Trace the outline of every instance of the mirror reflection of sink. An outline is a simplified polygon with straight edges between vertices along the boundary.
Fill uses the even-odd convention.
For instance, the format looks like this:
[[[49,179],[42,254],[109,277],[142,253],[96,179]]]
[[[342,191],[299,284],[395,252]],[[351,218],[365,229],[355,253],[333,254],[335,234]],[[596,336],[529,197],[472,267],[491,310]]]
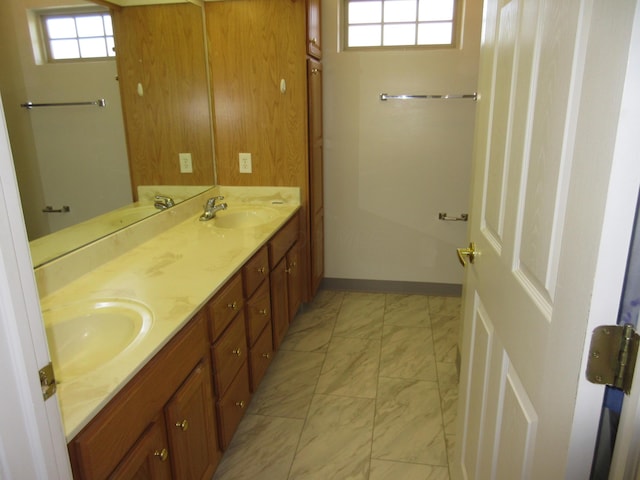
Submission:
[[[145,335],[151,326],[153,318],[152,313],[144,304],[132,300],[110,299],[74,303],[43,311],[44,319],[50,352],[56,376],[57,382],[64,382],[89,373],[112,360],[138,343]]]
[[[216,216],[213,220],[215,226],[222,228],[246,228],[259,226],[269,222],[277,217],[278,213],[274,208],[256,206],[258,207],[230,207],[226,210],[217,212]]]

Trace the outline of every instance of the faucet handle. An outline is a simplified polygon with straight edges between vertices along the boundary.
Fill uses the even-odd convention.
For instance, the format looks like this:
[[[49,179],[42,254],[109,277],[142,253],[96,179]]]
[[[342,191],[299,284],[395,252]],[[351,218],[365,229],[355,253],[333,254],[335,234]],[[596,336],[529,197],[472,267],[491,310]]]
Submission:
[[[206,208],[212,208],[215,206],[215,202],[218,200],[223,200],[224,198],[224,196],[215,196],[208,199],[206,204]]]

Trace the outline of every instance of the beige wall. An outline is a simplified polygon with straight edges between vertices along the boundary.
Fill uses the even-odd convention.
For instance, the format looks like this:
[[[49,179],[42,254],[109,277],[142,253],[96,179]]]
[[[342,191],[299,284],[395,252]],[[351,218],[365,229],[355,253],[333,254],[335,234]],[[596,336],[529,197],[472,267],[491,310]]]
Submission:
[[[115,61],[49,65],[35,63],[27,18],[27,9],[74,3],[83,5],[87,2],[54,0],[3,0],[0,4],[0,84],[28,234],[31,239],[132,202],[119,91]],[[66,102],[95,100],[104,97],[107,101],[107,108],[87,107],[56,107],[27,110],[18,106],[28,100],[34,102]],[[44,214],[40,211],[46,205],[59,206],[68,205],[72,208],[70,214]]]
[[[379,101],[379,94],[414,94],[471,93],[476,90],[482,7],[481,0],[464,0],[464,28],[461,48],[384,52],[340,52],[338,46],[339,0],[323,0],[324,161],[325,165],[325,229],[326,255],[325,274],[326,278],[381,280],[458,284],[462,282],[462,270],[456,258],[455,248],[465,245],[467,224],[463,222],[445,222],[437,220],[439,211],[455,216],[468,211],[475,104],[472,100],[431,100]]]

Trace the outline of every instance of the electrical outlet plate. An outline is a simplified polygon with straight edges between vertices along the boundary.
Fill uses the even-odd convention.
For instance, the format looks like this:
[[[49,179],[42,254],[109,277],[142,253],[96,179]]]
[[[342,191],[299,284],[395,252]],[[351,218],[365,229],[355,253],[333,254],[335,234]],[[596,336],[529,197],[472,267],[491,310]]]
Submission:
[[[240,173],[252,173],[252,166],[251,153],[239,153],[239,169]]]
[[[191,153],[179,153],[179,157],[180,171],[182,173],[193,173]]]

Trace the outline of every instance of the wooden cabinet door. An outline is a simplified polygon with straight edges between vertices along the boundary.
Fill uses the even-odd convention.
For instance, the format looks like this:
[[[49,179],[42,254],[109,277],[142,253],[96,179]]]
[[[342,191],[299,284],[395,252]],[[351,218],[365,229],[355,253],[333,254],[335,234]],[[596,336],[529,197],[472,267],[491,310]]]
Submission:
[[[322,120],[323,116],[322,109],[322,63],[308,58],[307,64],[308,100],[309,148],[309,164],[310,232],[310,264],[309,275],[311,296],[314,296],[324,275],[324,247],[323,208],[323,137]]]
[[[208,361],[203,361],[189,376],[165,408],[165,412],[174,478],[208,479],[212,477],[221,456],[217,440],[213,397],[211,387],[211,373]]]
[[[321,0],[306,0],[307,18],[307,54],[318,59],[320,59],[322,55],[321,48]]]
[[[272,269],[270,275],[271,297],[272,329],[274,351],[278,350],[279,346],[287,330],[289,322],[288,315],[288,308],[286,261],[286,256]]]
[[[304,279],[301,261],[302,257],[300,246],[300,242],[296,242],[286,255],[287,291],[287,317],[288,323],[292,322],[302,302],[303,285]]]
[[[153,422],[136,443],[116,469],[109,477],[111,479],[126,480],[149,479],[158,480],[171,479],[171,462],[169,458],[169,447],[165,431],[164,420],[160,417]]]

